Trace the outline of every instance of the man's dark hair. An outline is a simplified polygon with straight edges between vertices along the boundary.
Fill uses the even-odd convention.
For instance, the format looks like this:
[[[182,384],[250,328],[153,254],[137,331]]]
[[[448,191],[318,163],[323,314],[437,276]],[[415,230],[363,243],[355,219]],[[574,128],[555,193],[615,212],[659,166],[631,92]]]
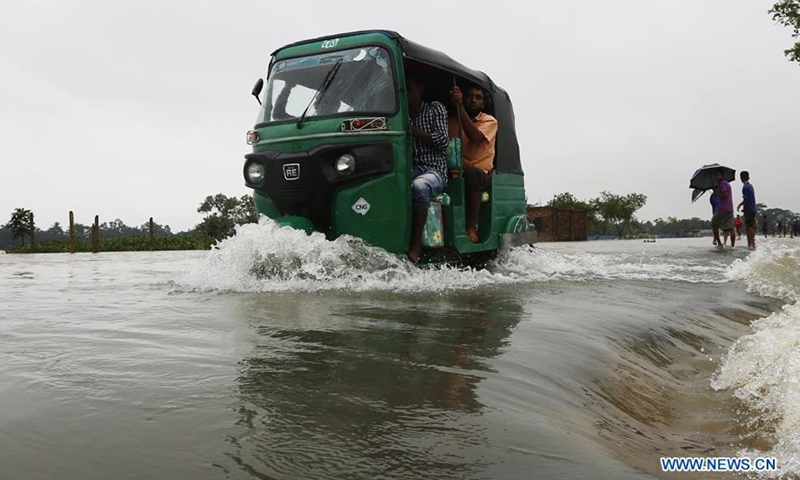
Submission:
[[[412,83],[424,89],[425,87],[425,82],[423,77],[419,73],[411,71],[406,74],[406,84]]]
[[[479,89],[482,93],[485,98],[488,97],[488,93],[483,87],[473,84],[466,84],[464,90]]]
[[[748,171],[742,171],[741,173],[740,171],[740,176],[743,181],[749,181],[750,176]]]

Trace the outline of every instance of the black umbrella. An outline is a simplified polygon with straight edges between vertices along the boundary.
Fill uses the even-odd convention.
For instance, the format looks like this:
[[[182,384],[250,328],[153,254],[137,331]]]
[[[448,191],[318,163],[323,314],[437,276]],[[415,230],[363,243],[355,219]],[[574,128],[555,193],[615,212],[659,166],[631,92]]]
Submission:
[[[721,169],[723,173],[723,179],[729,182],[735,180],[735,176],[736,170],[714,163],[716,164],[706,165],[696,171],[693,175],[690,181],[690,188],[703,191],[715,188],[717,185],[715,174],[718,169]]]
[[[698,198],[704,194],[707,190],[694,189],[692,193],[692,203],[694,203]]]

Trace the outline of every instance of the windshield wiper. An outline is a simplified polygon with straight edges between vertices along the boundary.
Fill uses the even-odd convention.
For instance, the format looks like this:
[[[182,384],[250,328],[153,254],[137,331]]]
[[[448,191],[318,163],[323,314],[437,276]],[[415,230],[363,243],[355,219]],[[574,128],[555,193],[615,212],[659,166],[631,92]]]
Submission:
[[[327,89],[331,84],[343,61],[343,59],[339,58],[327,74],[319,90],[315,94],[310,101],[297,123],[297,129],[301,128],[308,111],[311,106],[317,98],[321,99]]]

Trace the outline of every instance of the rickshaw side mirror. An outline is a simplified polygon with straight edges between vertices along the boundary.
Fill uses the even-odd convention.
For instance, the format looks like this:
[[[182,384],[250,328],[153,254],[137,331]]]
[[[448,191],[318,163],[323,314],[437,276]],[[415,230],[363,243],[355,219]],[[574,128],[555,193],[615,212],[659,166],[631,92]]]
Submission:
[[[254,97],[256,97],[256,99],[261,105],[261,102],[259,96],[263,88],[264,82],[262,78],[259,78],[256,82],[251,92]]]

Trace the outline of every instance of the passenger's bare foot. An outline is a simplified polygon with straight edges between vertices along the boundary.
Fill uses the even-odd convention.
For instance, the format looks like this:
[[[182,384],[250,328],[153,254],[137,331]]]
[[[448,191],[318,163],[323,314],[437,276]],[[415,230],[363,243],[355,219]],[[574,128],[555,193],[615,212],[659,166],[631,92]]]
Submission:
[[[466,233],[471,243],[478,243],[479,241],[478,233],[476,229],[472,228],[468,228]]]
[[[407,254],[407,257],[409,261],[413,264],[417,264],[419,261],[421,254],[421,247],[411,247]]]

